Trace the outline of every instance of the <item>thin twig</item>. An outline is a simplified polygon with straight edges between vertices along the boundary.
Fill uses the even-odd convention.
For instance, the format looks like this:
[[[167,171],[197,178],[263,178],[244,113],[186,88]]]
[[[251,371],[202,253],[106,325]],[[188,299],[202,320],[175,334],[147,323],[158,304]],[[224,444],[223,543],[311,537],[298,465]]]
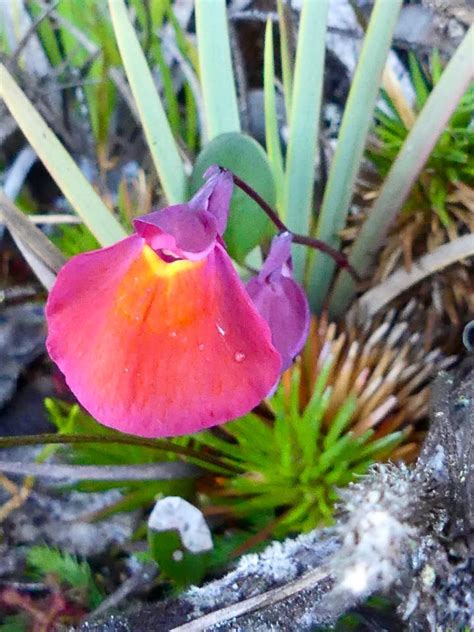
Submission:
[[[29,221],[36,225],[45,225],[68,224],[82,224],[83,220],[78,216],[73,215],[63,213],[65,214],[39,214],[25,215]],[[0,217],[0,225],[4,224],[3,223]]]
[[[100,443],[130,445],[145,447],[164,452],[169,452],[192,458],[201,463],[208,463],[228,471],[241,473],[242,469],[223,462],[218,458],[206,453],[202,453],[191,448],[172,443],[168,441],[160,439],[149,439],[142,437],[127,435],[72,435],[52,433],[47,433],[39,435],[27,435],[8,437],[0,437],[0,448],[9,447],[14,447],[30,445]]]
[[[55,479],[73,479],[79,481],[87,480],[106,481],[147,480],[172,480],[197,476],[200,468],[184,463],[171,461],[162,463],[131,465],[109,465],[97,466],[42,463],[35,463],[0,461],[0,471],[10,474],[18,474]]]
[[[11,286],[0,290],[0,307],[4,302],[9,302],[27,299],[28,298],[34,297],[39,293],[39,288],[32,285],[26,285],[22,286]]]
[[[17,198],[33,165],[37,159],[37,156],[34,150],[29,145],[25,145],[18,153],[10,168],[8,170],[5,176],[4,187],[4,192],[6,196],[13,201]]]
[[[11,64],[16,64],[19,56],[24,48],[27,44],[30,38],[35,32],[39,26],[56,8],[59,3],[59,0],[55,0],[51,5],[44,8],[44,12],[35,19],[31,24],[18,43],[16,48],[13,53],[8,63]]]
[[[324,566],[310,571],[298,579],[294,581],[272,590],[221,609],[208,614],[183,625],[174,628],[169,632],[199,632],[204,631],[213,626],[218,625],[235,618],[265,607],[269,607],[302,591],[310,589],[323,580],[330,577],[328,570]]]
[[[360,282],[361,278],[357,272],[350,264],[346,256],[342,253],[325,242],[315,238],[294,233],[287,227],[274,210],[253,188],[234,174],[232,174],[234,183],[261,207],[280,232],[287,232],[291,234],[293,243],[302,245],[319,250],[332,258],[340,268],[345,269],[351,274],[356,282]]]
[[[415,262],[410,271],[403,269],[398,270],[381,283],[368,291],[356,302],[353,308],[356,314],[363,318],[371,317],[400,295],[425,278],[457,262],[470,257],[474,257],[474,235],[466,235],[453,241],[444,244],[432,252],[425,255]]]
[[[36,275],[46,289],[51,289],[57,273],[65,263],[65,259],[61,253],[44,234],[29,221],[26,215],[19,210],[6,196],[0,188],[0,216],[3,220],[15,242]]]
[[[152,562],[147,564],[123,582],[117,590],[111,594],[93,611],[82,621],[84,623],[95,619],[111,609],[115,609],[126,599],[151,585],[158,572],[158,568],[156,564]]]

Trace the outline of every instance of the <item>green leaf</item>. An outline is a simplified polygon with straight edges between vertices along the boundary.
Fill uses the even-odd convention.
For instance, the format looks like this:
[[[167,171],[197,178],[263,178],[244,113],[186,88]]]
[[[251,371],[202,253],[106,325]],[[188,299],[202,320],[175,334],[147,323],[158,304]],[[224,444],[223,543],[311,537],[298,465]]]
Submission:
[[[443,67],[438,49],[434,49],[431,56],[430,63],[432,79],[434,86],[438,82],[441,76],[443,71]]]
[[[389,2],[377,0],[373,9],[342,120],[337,146],[330,171],[317,226],[316,237],[336,248],[340,248],[340,240],[338,234],[344,227],[354,189],[354,184],[362,160],[367,134],[373,118],[373,112],[378,94],[383,70],[400,9],[403,0],[393,0]],[[308,292],[312,308],[316,313],[320,312],[325,301],[335,267],[333,260],[323,253],[317,251],[312,257]]]
[[[391,450],[401,443],[406,435],[405,431],[397,431],[369,443],[358,452],[358,461],[368,457],[371,458],[375,458],[386,452]]]
[[[90,566],[86,561],[81,562],[74,556],[68,553],[46,546],[33,546],[28,550],[27,557],[27,563],[34,571],[42,576],[49,574],[54,575],[60,582],[77,589],[86,589],[88,596],[88,604],[91,609],[95,608],[103,601],[104,597],[98,588],[94,580]]]
[[[154,55],[160,71],[163,84],[163,91],[167,107],[167,114],[170,126],[174,135],[178,137],[180,129],[180,116],[178,99],[176,93],[171,70],[165,59],[162,51],[161,42],[157,39],[154,44]]]
[[[47,18],[42,20],[35,30],[43,48],[50,62],[54,66],[59,65],[63,60],[56,36],[55,30],[51,24],[51,20]],[[29,5],[29,10],[32,17],[37,18],[44,13],[44,9],[38,6],[37,2],[33,0]]]
[[[180,587],[198,584],[203,578],[208,566],[209,560],[209,552],[201,553],[192,553],[183,546],[180,536],[176,531],[157,531],[153,529],[148,529],[148,542],[152,556],[158,565],[162,574],[173,580]]]
[[[269,18],[266,23],[264,57],[264,100],[265,122],[266,148],[268,157],[272,170],[276,187],[277,207],[281,213],[281,206],[283,201],[284,171],[275,98],[275,74],[273,52],[273,29],[271,20]]]
[[[286,175],[284,193],[284,219],[291,230],[298,233],[309,234],[313,199],[314,175],[317,152],[317,140],[319,125],[324,69],[326,24],[329,0],[320,0],[316,2],[305,2],[302,9],[298,36],[291,110],[289,121],[289,139],[287,152]],[[294,266],[296,279],[302,280],[306,256],[306,249],[296,247],[294,251]]]
[[[117,42],[127,76],[138,110],[150,151],[166,197],[170,203],[178,203],[184,201],[186,194],[186,179],[183,164],[160,98],[158,94],[150,71],[136,34],[129,20],[124,0],[109,0],[109,6]]]
[[[19,615],[11,615],[3,616],[0,625],[0,632],[28,632],[29,627],[28,616],[21,614]]]
[[[288,123],[290,118],[293,87],[293,80],[294,62],[292,46],[292,31],[291,8],[282,0],[277,0],[277,7],[279,19],[280,41],[280,52],[285,103],[286,109],[286,117]]]
[[[417,108],[418,110],[422,109],[429,95],[429,91],[425,81],[424,74],[414,52],[410,51],[408,56],[411,80],[415,91]]]
[[[207,136],[209,140],[228,132],[240,132],[239,114],[232,66],[225,0],[199,0],[195,5],[196,26],[200,71],[200,78],[202,87]]]
[[[390,170],[378,197],[360,231],[351,251],[350,262],[360,274],[364,274],[369,268],[388,231],[407,198],[413,186],[466,90],[474,77],[474,71],[472,63],[472,50],[474,46],[474,26],[471,26],[430,95],[422,111],[419,115]],[[331,298],[330,311],[334,316],[344,313],[356,292],[355,283],[350,275],[340,272]]]
[[[357,405],[357,399],[353,396],[348,396],[338,410],[333,420],[331,420],[328,431],[323,441],[324,449],[327,450],[337,441],[350,422]]]
[[[100,245],[94,236],[84,224],[71,225],[65,224],[57,227],[55,231],[51,236],[51,240],[67,258],[75,255],[81,253],[97,249]]]
[[[15,120],[59,187],[74,209],[82,218],[84,222],[103,246],[111,245],[127,235],[124,230],[93,189],[69,154],[16,83],[3,64],[0,64],[0,94]]]
[[[448,192],[445,184],[438,178],[434,177],[431,181],[429,187],[429,196],[433,207],[444,226],[448,226],[452,224],[446,207],[446,200]]]
[[[230,170],[256,190],[272,207],[275,203],[275,186],[270,166],[266,154],[258,143],[248,136],[238,133],[230,133],[220,135],[207,144],[198,157],[191,178],[190,186],[192,195],[203,185],[203,174],[210,165],[217,164]],[[238,261],[243,262],[245,255],[273,233],[273,225],[257,204],[242,191],[235,187],[231,203],[231,209],[228,225],[224,237],[230,255]]]

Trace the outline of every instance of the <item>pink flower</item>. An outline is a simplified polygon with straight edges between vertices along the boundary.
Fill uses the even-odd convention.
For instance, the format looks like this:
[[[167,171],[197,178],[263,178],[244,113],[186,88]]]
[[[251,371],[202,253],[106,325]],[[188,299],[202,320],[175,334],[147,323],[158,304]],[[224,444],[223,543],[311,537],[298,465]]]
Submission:
[[[207,181],[189,203],[169,207],[134,220],[136,233],[112,246],[73,257],[62,269],[50,294],[46,310],[48,325],[47,349],[81,404],[102,424],[132,434],[151,437],[179,435],[198,431],[245,414],[265,397],[280,376],[282,359],[267,323],[253,303],[234,269],[222,241],[233,186],[231,173],[210,169]]]

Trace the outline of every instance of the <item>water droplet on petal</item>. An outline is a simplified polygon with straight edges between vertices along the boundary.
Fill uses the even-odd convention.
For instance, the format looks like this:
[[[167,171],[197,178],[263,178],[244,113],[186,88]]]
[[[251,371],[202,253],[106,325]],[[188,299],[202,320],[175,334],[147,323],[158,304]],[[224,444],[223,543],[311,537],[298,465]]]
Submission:
[[[234,360],[239,363],[243,362],[245,360],[246,356],[243,352],[239,351],[234,353]]]
[[[198,345],[198,349],[201,351],[203,351],[205,349],[205,345],[202,343]]]
[[[225,331],[221,326],[217,325],[216,326],[216,327],[218,331],[221,336],[225,336],[226,332]]]
[[[169,335],[170,335],[171,338],[176,338],[177,334],[176,331],[171,331]]]

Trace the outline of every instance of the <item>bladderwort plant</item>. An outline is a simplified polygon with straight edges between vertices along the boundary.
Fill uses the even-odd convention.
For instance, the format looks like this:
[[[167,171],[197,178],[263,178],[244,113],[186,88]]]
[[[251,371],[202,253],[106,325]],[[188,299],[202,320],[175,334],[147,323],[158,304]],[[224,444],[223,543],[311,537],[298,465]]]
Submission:
[[[153,495],[174,491],[241,519],[269,511],[269,525],[259,535],[304,530],[330,520],[337,487],[345,484],[377,458],[386,458],[407,443],[413,428],[388,418],[397,397],[379,386],[388,358],[372,376],[371,349],[379,334],[368,335],[360,356],[368,360],[350,380],[338,382],[336,399],[329,375],[346,336],[311,374],[291,362],[303,347],[311,320],[305,293],[312,313],[320,318],[325,306],[337,317],[348,308],[381,243],[473,77],[469,57],[474,38],[472,27],[442,74],[389,169],[379,197],[358,234],[348,261],[339,252],[339,231],[344,228],[374,112],[401,0],[375,2],[344,114],[336,150],[320,209],[314,209],[314,165],[317,158],[328,1],[302,3],[295,60],[289,52],[287,14],[282,0],[278,1],[283,86],[289,135],[286,153],[282,149],[276,114],[273,25],[269,18],[265,34],[264,84],[266,148],[241,131],[224,0],[196,0],[197,54],[193,67],[199,79],[201,129],[190,114],[183,119],[159,51],[153,61],[163,74],[164,101],[159,94],[143,49],[159,47],[159,36],[140,42],[135,29],[144,30],[138,0],[130,11],[123,0],[109,0],[110,25],[126,77],[128,102],[143,129],[159,182],[163,209],[121,222],[108,201],[99,196],[4,65],[0,65],[0,96],[66,198],[101,248],[72,258],[60,273],[49,298],[49,349],[82,404],[102,423],[127,434],[105,429],[79,410],[71,422],[70,409],[49,407],[62,433],[57,437],[32,437],[15,442],[81,444],[102,463],[121,458],[110,446],[127,444],[124,459],[133,452],[135,462],[183,458],[212,473],[212,477],[154,487]],[[111,511],[149,504],[151,487],[122,484],[128,500]],[[400,374],[415,389],[412,367],[396,367],[387,382],[398,387]],[[153,5],[164,19],[177,26],[170,3],[157,1]],[[201,148],[190,166],[176,138],[184,133],[188,149]],[[100,71],[109,74],[118,70],[118,57],[114,51]],[[176,43],[192,58],[184,33],[175,27]],[[245,289],[230,260],[244,276],[260,269]],[[356,411],[370,413],[368,426],[361,430]],[[91,355],[87,336],[93,332],[97,345]],[[349,365],[359,351],[352,345],[347,352]],[[166,440],[153,437],[182,435],[186,438]],[[76,419],[84,415],[87,434]],[[229,424],[196,433],[225,421]],[[342,268],[332,285],[336,265]],[[44,251],[40,264],[49,266]]]

